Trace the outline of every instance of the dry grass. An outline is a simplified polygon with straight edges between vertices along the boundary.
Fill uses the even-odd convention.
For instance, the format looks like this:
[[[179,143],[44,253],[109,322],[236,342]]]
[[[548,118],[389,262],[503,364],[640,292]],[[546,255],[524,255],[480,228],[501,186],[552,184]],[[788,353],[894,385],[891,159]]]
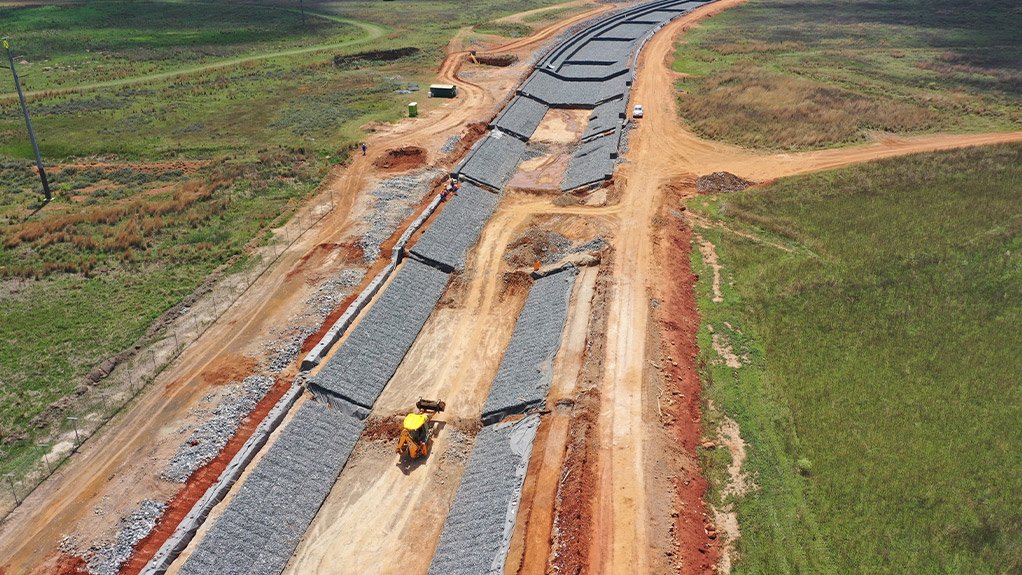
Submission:
[[[683,117],[702,136],[748,146],[779,149],[817,148],[864,141],[876,131],[903,133],[947,131],[955,132],[1022,130],[1022,49],[1016,32],[1022,27],[1022,12],[1009,0],[981,0],[965,4],[944,0],[906,0],[892,4],[857,0],[835,3],[818,0],[752,0],[713,18],[685,35],[673,69],[684,74],[678,106]]]
[[[865,129],[898,132],[930,128],[937,125],[938,116],[926,108],[892,99],[876,100],[851,92],[803,79],[769,71],[752,65],[738,65],[704,80],[702,90],[714,94],[713,98],[680,98],[680,111],[697,131],[715,138],[755,147],[805,148],[858,140]],[[749,130],[748,125],[755,125],[757,129]]]

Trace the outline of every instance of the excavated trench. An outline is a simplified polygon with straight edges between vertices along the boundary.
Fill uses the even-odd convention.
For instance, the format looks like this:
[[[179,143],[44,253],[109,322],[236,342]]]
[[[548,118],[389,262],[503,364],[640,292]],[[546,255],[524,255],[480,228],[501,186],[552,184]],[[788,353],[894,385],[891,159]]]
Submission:
[[[453,173],[465,182],[413,245],[408,243],[416,229],[442,204],[438,196],[394,248],[392,262],[354,302],[302,365],[312,399],[303,402],[277,436],[179,568],[180,574],[235,573],[278,575],[284,570],[334,485],[363,432],[366,418],[405,358],[456,274],[464,273],[467,256],[499,204],[504,187],[517,170],[529,140],[550,108],[578,108],[592,110],[582,139],[570,160],[560,189],[567,191],[599,185],[612,177],[621,140],[636,55],[647,39],[668,21],[706,2],[660,0],[618,11],[569,37],[547,54]],[[577,270],[571,265],[536,275],[479,416],[484,424],[476,437],[428,570],[432,574],[501,573],[508,554],[532,446],[549,391],[553,362],[559,348]],[[176,552],[147,567],[142,573],[164,573]],[[282,408],[285,412],[301,391],[297,385]],[[207,516],[202,512],[193,518],[192,533]]]

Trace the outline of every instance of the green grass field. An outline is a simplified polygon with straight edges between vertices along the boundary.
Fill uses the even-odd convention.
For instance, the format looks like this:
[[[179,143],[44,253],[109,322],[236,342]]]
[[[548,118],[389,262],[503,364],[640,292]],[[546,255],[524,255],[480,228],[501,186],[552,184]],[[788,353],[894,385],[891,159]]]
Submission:
[[[270,6],[213,2],[148,2],[130,3],[102,0],[80,4],[62,4],[7,10],[4,33],[12,38],[18,55],[28,62],[23,70],[31,73],[24,81],[26,90],[36,90],[132,77],[211,62],[222,59],[325,43],[338,43],[358,37],[362,32],[355,26],[320,17],[307,16],[304,23],[299,13]]]
[[[736,573],[759,574],[813,573],[956,574],[1018,573],[1022,568],[1022,366],[1020,359],[1022,307],[1022,145],[1007,145],[914,156],[782,180],[768,187],[725,196],[700,196],[687,201],[688,208],[725,227],[697,227],[697,232],[714,244],[723,268],[724,303],[711,302],[711,271],[693,249],[702,326],[700,333],[706,399],[712,402],[707,431],[711,436],[722,411],[739,423],[749,450],[745,470],[758,487],[744,497],[722,496],[729,456],[723,448],[703,453],[714,486],[707,498],[713,505],[736,504],[741,530]],[[713,347],[711,329],[745,360],[737,370],[724,366]],[[749,232],[755,241],[732,232]]]
[[[307,198],[331,165],[346,160],[349,148],[363,139],[365,123],[401,119],[410,100],[419,100],[428,111],[423,91],[399,94],[411,84],[426,85],[434,77],[449,40],[458,29],[556,2],[541,0],[458,2],[307,2],[304,23],[295,2],[272,2],[256,5],[216,2],[104,1],[0,9],[0,35],[10,36],[30,96],[29,107],[56,193],[54,201],[36,214],[41,189],[28,161],[32,155],[10,78],[0,77],[0,178],[6,186],[0,198],[0,465],[0,474],[23,471],[45,451],[56,428],[27,425],[53,402],[69,394],[97,363],[120,351],[143,334],[152,321],[200,285],[209,273],[245,251],[245,246],[270,225],[281,223]],[[336,56],[408,47],[419,51],[397,60],[363,59],[358,66],[334,64]],[[152,162],[198,162],[189,170],[144,167]],[[126,166],[120,169],[60,168],[97,162]]]
[[[753,0],[706,20],[682,37],[673,69],[689,76],[680,80],[679,112],[698,134],[746,146],[781,149],[817,148],[864,141],[872,131],[906,133],[948,131],[1001,131],[1022,129],[1022,45],[1018,41],[1018,30],[1022,28],[1022,14],[1010,0],[984,0],[964,4],[947,0],[882,3],[860,0],[846,2]]]

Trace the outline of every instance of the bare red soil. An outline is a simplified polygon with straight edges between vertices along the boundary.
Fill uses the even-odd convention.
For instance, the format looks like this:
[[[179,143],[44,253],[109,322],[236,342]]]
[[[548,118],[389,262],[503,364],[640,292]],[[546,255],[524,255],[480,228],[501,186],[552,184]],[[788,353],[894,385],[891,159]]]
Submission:
[[[680,467],[680,473],[674,477],[676,518],[673,527],[683,572],[710,574],[716,571],[719,552],[712,520],[708,519],[704,499],[708,484],[699,465],[697,449],[701,442],[701,384],[697,369],[698,352],[697,337],[699,318],[694,288],[697,278],[692,272],[690,260],[692,231],[675,218],[664,218],[661,245],[664,277],[673,279],[657,283],[662,305],[654,316],[661,329],[661,354],[666,382],[665,389],[671,396],[664,404],[665,425],[684,455],[676,460]],[[677,205],[678,195],[669,194],[667,206]]]
[[[403,147],[389,150],[373,162],[373,166],[383,171],[390,172],[403,172],[418,168],[424,165],[427,159],[427,152],[423,148],[415,146],[405,146]]]

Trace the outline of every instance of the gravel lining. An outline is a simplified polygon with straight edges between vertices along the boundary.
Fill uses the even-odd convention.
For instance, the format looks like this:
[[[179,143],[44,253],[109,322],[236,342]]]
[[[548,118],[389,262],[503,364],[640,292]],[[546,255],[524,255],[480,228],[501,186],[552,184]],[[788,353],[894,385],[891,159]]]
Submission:
[[[502,575],[512,535],[532,447],[539,421],[538,416],[530,416],[514,424],[500,424],[484,427],[476,437],[476,442],[463,474],[429,570],[429,575]]]
[[[587,139],[597,135],[619,127],[623,124],[626,111],[627,102],[623,99],[617,99],[602,104],[596,107],[590,117],[585,131],[582,138]]]
[[[258,464],[180,570],[180,575],[280,575],[331,488],[363,429],[363,421],[313,401],[307,401],[296,413]]]
[[[546,105],[536,100],[523,96],[515,97],[494,122],[493,126],[526,140],[530,138],[542,121],[548,110]]]
[[[582,144],[570,159],[560,189],[565,192],[578,188],[598,183],[612,177],[615,166],[614,158],[617,154],[620,130],[613,133],[594,139]]]
[[[526,146],[525,142],[500,130],[494,130],[479,143],[457,170],[458,173],[475,181],[498,190],[503,188],[516,170]]]
[[[487,398],[482,414],[484,422],[496,421],[510,413],[520,413],[544,403],[551,380],[553,359],[559,347],[566,318],[571,291],[577,272],[573,267],[564,271],[535,280],[525,304],[519,316],[511,339],[505,352]]]
[[[449,275],[433,267],[409,258],[395,274],[390,283],[336,352],[310,381],[309,388],[319,397],[328,401],[339,398],[366,409],[370,409],[398,367],[437,303],[446,286]]]
[[[464,184],[455,195],[450,196],[442,211],[412,248],[411,254],[439,264],[448,269],[460,271],[464,269],[467,253],[477,241],[486,223],[497,207],[499,196],[472,184]]]

